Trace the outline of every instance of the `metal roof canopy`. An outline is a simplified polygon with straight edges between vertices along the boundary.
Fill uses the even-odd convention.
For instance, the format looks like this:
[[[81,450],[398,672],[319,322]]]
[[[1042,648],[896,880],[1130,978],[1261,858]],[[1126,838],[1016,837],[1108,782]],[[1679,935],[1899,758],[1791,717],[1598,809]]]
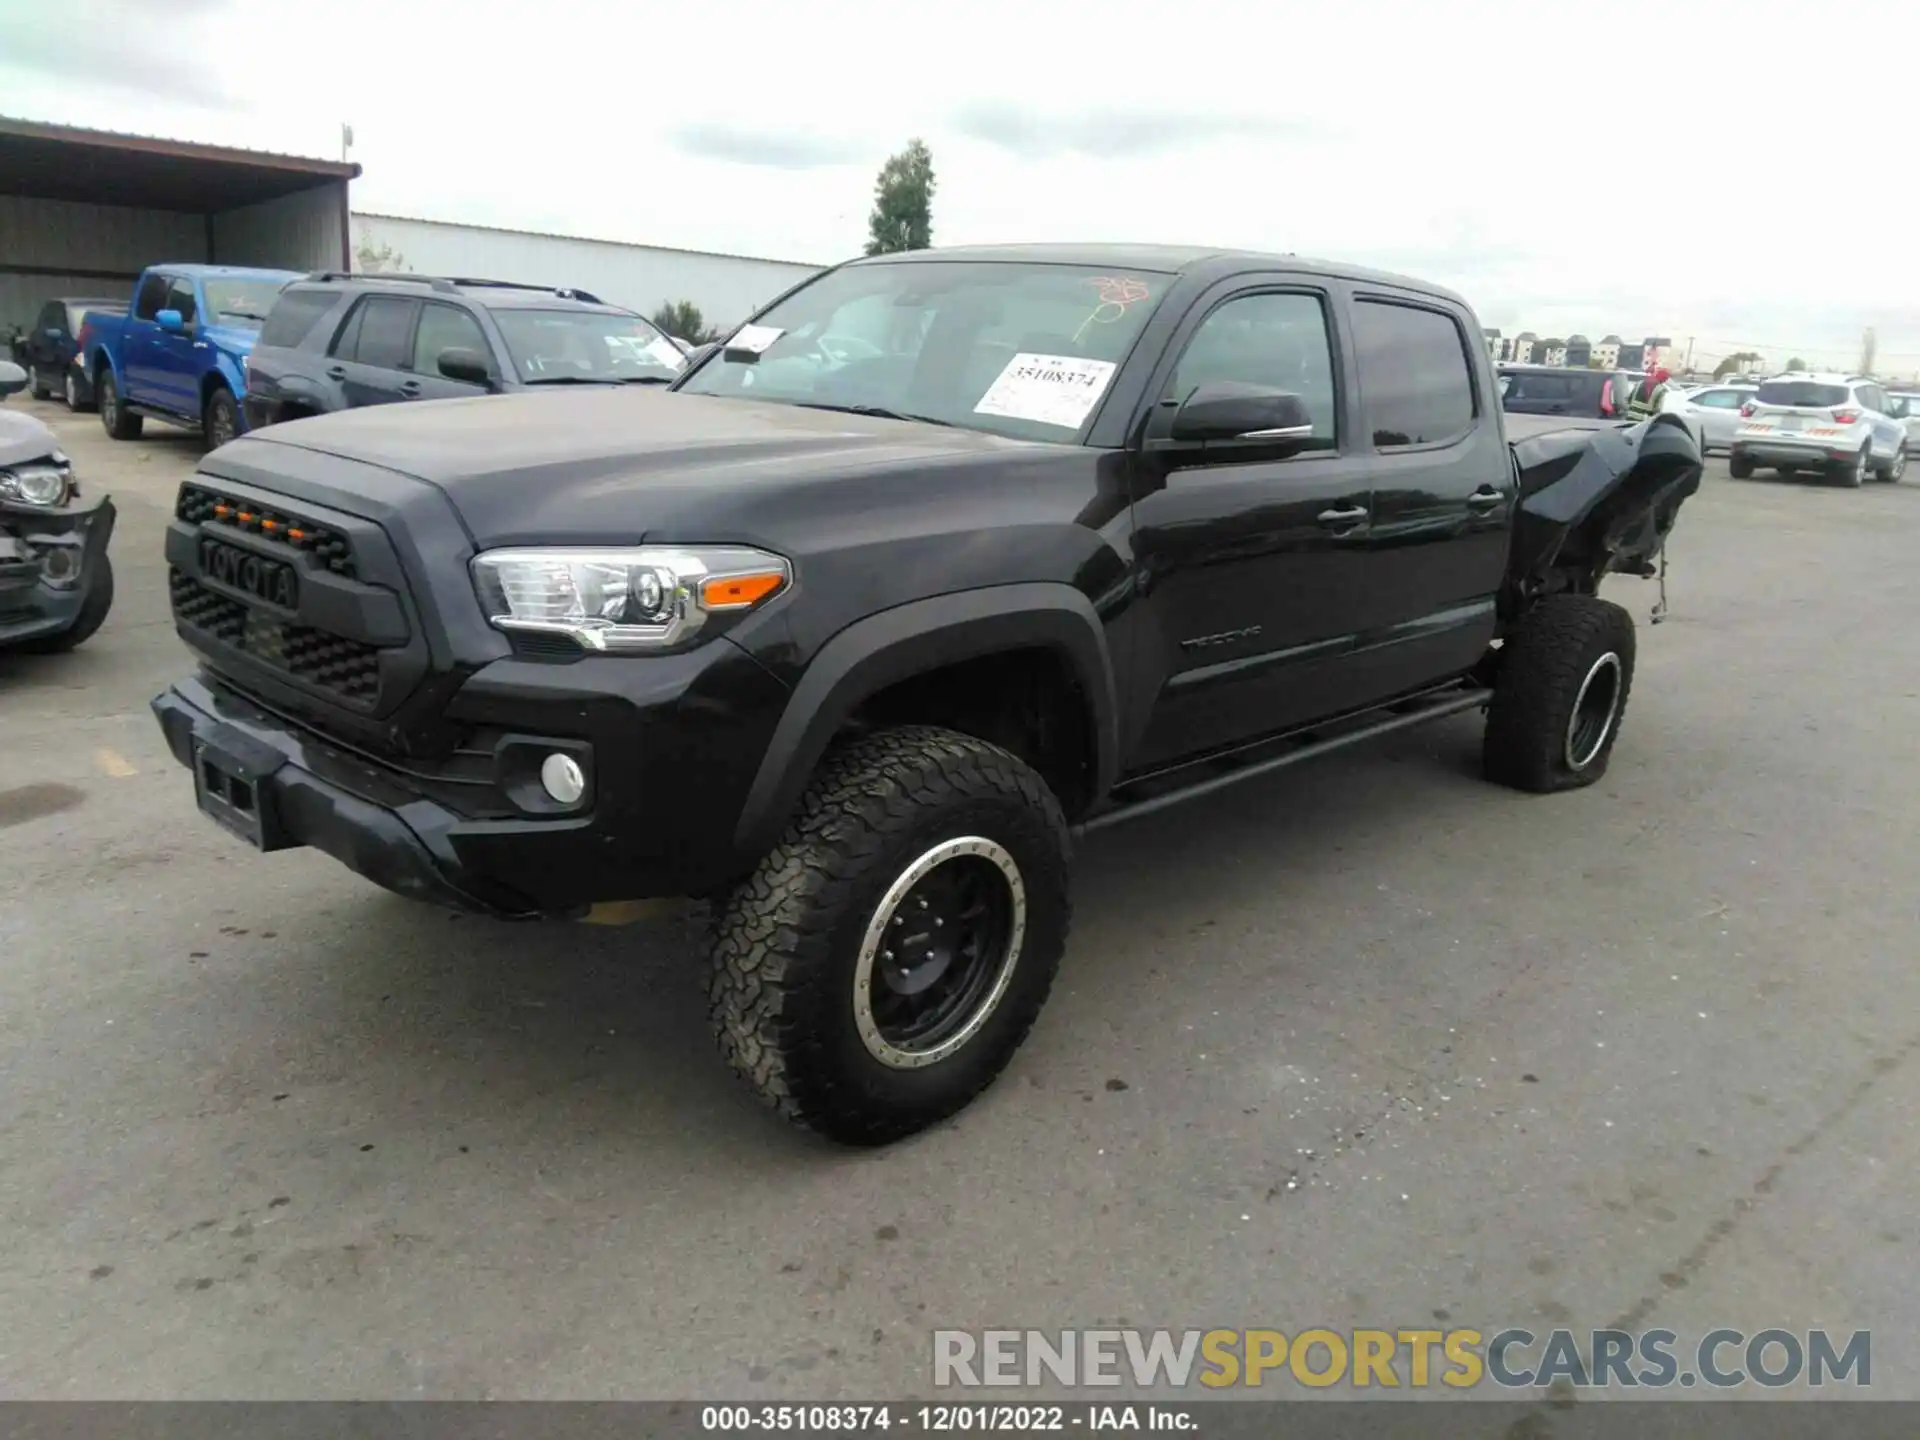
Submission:
[[[0,194],[206,215],[216,214],[359,177],[361,165],[19,120],[0,116]]]

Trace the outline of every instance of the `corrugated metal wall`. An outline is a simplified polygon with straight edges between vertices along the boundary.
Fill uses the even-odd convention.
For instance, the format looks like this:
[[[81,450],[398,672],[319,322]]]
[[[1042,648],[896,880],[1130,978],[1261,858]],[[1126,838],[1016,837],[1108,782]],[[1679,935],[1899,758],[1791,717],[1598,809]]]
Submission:
[[[354,250],[388,248],[400,258],[392,267],[417,273],[481,278],[583,288],[610,302],[648,315],[663,304],[685,300],[697,305],[709,326],[724,327],[736,324],[795,283],[820,270],[817,265],[739,257],[356,213],[353,217]]]
[[[131,296],[133,281],[148,264],[164,261],[198,261],[205,258],[207,225],[203,216],[0,195],[0,300],[0,332],[31,325],[47,299],[61,295]]]
[[[213,216],[212,223],[212,258],[216,263],[307,270],[347,268],[347,188],[344,181]]]
[[[214,216],[0,195],[0,334],[31,326],[47,299],[62,295],[131,297],[133,282],[150,264],[208,262],[304,270],[343,267],[348,188],[343,181]]]

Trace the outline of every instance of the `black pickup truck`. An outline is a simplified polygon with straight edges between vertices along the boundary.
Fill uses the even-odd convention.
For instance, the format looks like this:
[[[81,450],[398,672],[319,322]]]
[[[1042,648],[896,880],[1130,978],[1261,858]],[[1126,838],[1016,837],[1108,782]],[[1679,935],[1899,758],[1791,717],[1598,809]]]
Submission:
[[[923,252],[855,261],[797,285],[661,391],[592,390],[379,407],[276,425],[219,447],[182,488],[166,539],[174,622],[201,665],[152,704],[203,810],[262,850],[314,846],[397,893],[503,917],[577,917],[655,896],[711,902],[706,984],[721,1049],[777,1110],[845,1143],[882,1144],[954,1113],[998,1075],[1035,1021],[1067,943],[1073,838],[1389,729],[1484,708],[1487,776],[1533,793],[1590,785],[1605,771],[1634,674],[1635,630],[1627,611],[1595,593],[1610,571],[1649,575],[1701,466],[1679,424],[1505,420],[1475,314],[1455,295],[1408,279],[1263,254],[1114,246],[1023,246]]]

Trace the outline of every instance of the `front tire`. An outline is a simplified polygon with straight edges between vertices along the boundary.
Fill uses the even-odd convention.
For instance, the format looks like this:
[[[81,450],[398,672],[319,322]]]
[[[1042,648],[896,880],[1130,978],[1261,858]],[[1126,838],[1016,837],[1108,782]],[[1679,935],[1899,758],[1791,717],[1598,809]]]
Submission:
[[[1059,803],[1042,779],[1016,756],[974,737],[934,728],[909,726],[857,740],[825,761],[782,839],[718,908],[709,958],[708,997],[712,1024],[723,1054],[757,1094],[786,1117],[842,1144],[874,1146],[904,1138],[962,1110],[999,1075],[1027,1035],[1052,985],[1068,934],[1070,837]]]
[[[231,391],[224,386],[216,384],[209,395],[203,410],[203,437],[208,451],[214,450],[236,438],[239,432],[239,418],[237,402]]]
[[[144,416],[128,412],[118,390],[117,380],[111,369],[102,369],[97,388],[99,411],[103,428],[110,437],[116,440],[130,440],[139,438],[143,430]]]
[[[1483,768],[1488,780],[1532,793],[1550,793],[1588,786],[1604,776],[1627,703],[1634,671],[1636,636],[1631,616],[1622,606],[1591,596],[1559,595],[1540,600],[1503,644],[1483,745]]]

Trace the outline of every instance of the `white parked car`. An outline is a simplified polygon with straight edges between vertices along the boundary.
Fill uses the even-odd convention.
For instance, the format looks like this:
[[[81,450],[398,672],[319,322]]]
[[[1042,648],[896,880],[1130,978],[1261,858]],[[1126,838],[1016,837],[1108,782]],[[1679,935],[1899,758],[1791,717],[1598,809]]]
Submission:
[[[1920,392],[1894,391],[1889,393],[1889,397],[1900,413],[1895,417],[1902,420],[1906,433],[1906,450],[1909,455],[1920,453]]]
[[[1900,480],[1906,464],[1907,432],[1897,407],[1877,382],[1867,377],[1830,373],[1798,372],[1761,381],[1754,397],[1743,406],[1731,449],[1730,472],[1735,479],[1749,478],[1757,468],[1773,468],[1788,477],[1802,471],[1820,471],[1839,483],[1857,488],[1871,474],[1888,481]]]
[[[1755,398],[1757,386],[1752,383],[1731,381],[1678,390],[1670,389],[1662,404],[1662,412],[1678,414],[1687,421],[1704,453],[1730,451],[1737,431],[1742,421],[1741,407]]]

